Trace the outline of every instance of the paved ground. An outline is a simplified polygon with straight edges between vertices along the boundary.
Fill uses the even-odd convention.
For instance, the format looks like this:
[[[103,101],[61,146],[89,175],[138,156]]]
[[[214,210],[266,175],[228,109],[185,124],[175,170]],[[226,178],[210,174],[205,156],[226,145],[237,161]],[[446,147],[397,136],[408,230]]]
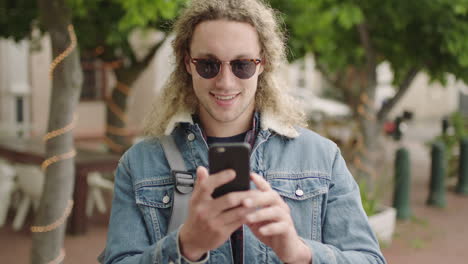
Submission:
[[[89,230],[85,236],[73,236],[67,235],[65,241],[66,257],[64,263],[71,264],[98,263],[96,258],[104,247],[106,239],[107,225],[108,220],[106,215],[95,215],[90,221]],[[16,264],[29,263],[31,243],[31,239],[29,231],[25,229],[19,232],[14,232],[9,225],[0,229],[0,264]]]
[[[437,126],[432,123],[421,123],[410,126],[406,144],[410,149],[412,161],[412,189],[411,204],[414,216],[412,220],[398,223],[396,233],[392,245],[382,248],[389,264],[436,264],[440,263],[461,264],[468,263],[468,229],[466,225],[468,221],[468,198],[455,195],[449,186],[447,196],[448,206],[444,209],[432,208],[425,205],[428,193],[429,169],[430,164],[428,150],[422,143],[431,138],[438,132]],[[96,263],[96,257],[100,252],[105,243],[107,216],[103,215],[96,215],[91,219],[90,230],[86,235],[78,237],[66,236],[65,246],[67,255],[65,263],[75,264],[82,263]],[[19,232],[14,232],[7,226],[0,229],[0,263],[28,263],[30,244],[30,236],[27,230]],[[388,205],[391,200],[391,189],[385,199]],[[391,176],[391,171],[386,173]]]
[[[468,197],[456,195],[453,190],[454,180],[447,180],[449,186],[446,193],[447,205],[444,209],[429,207],[425,204],[429,194],[430,156],[428,147],[423,144],[440,131],[436,123],[420,123],[411,125],[406,138],[406,144],[410,151],[412,164],[412,174],[411,203],[413,214],[413,219],[406,222],[398,222],[394,240],[390,246],[382,249],[389,263],[422,263],[426,264],[437,263],[464,264],[468,262],[468,230],[465,226],[468,222]],[[391,197],[387,197],[387,201],[391,201]]]

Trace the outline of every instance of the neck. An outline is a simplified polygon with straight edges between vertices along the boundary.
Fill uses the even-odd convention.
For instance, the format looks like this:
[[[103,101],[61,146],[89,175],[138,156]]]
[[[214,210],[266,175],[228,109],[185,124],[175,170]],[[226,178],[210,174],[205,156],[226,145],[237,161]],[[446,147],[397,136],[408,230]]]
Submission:
[[[240,134],[250,129],[252,125],[252,120],[254,112],[252,110],[252,113],[248,115],[244,115],[234,122],[220,122],[209,117],[203,116],[205,115],[200,115],[200,121],[202,124],[206,135],[212,137],[228,137]]]

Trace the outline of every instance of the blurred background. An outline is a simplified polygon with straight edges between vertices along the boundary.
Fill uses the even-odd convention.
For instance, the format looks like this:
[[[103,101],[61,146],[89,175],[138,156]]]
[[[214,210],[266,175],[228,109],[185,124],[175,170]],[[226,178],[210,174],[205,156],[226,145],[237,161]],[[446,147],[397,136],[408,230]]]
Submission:
[[[287,37],[288,60],[279,73],[284,84],[305,110],[309,121],[309,128],[333,140],[340,146],[349,167],[360,186],[363,203],[388,263],[465,263],[467,258],[468,230],[462,227],[468,217],[468,122],[468,0],[377,1],[327,0],[268,0],[269,4],[277,10]],[[54,260],[64,250],[66,263],[94,263],[105,244],[113,184],[113,172],[121,154],[141,138],[142,121],[173,68],[171,26],[188,0],[0,0],[0,246],[0,263],[34,263],[39,258]],[[62,153],[74,154],[60,158],[63,170],[48,169],[43,160]],[[55,223],[52,233],[31,232],[30,226]],[[60,130],[60,136],[43,139],[44,135],[53,130]]]

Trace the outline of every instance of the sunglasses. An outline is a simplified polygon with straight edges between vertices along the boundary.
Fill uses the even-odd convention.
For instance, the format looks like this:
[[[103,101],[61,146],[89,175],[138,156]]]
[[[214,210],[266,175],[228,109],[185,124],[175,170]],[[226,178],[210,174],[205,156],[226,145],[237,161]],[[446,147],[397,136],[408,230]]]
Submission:
[[[195,65],[197,73],[203,78],[208,79],[215,78],[213,77],[217,76],[221,68],[221,64],[226,63],[230,65],[232,73],[237,77],[241,79],[249,79],[254,75],[256,71],[257,65],[261,63],[261,59],[239,59],[228,61],[221,61],[216,59],[194,58],[190,58],[190,61]]]

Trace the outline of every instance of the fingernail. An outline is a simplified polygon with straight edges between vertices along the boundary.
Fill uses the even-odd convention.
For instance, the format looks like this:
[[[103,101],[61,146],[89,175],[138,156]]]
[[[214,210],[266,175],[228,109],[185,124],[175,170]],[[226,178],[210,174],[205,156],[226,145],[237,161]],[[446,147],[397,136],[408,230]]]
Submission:
[[[244,205],[247,207],[251,207],[253,205],[253,201],[249,198],[248,198],[244,200]]]
[[[259,232],[263,235],[265,235],[267,232],[267,228],[265,227],[261,227],[259,230]]]

